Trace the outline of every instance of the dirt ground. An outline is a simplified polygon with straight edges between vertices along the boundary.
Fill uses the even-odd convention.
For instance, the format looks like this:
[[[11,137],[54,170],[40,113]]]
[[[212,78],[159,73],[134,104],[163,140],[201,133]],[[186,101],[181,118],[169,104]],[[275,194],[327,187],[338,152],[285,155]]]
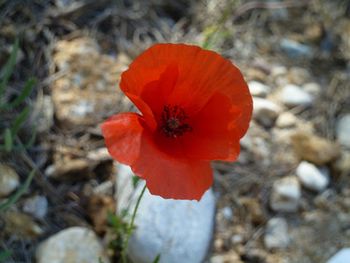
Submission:
[[[118,88],[119,77],[134,57],[153,43],[162,42],[180,42],[196,44],[216,51],[233,61],[241,70],[248,83],[255,81],[263,84],[269,88],[266,93],[255,95],[277,105],[279,109],[255,114],[248,134],[241,144],[242,150],[240,157],[236,163],[217,162],[213,164],[216,174],[214,188],[218,198],[215,232],[212,247],[208,254],[208,262],[285,262],[300,263],[325,262],[341,248],[350,246],[350,150],[338,141],[337,124],[340,118],[350,112],[350,2],[346,0],[323,1],[319,0],[244,1],[238,0],[163,1],[159,0],[105,0],[99,1],[81,0],[0,0],[0,68],[4,67],[16,37],[19,41],[19,49],[15,68],[3,98],[7,101],[14,100],[28,79],[34,76],[37,80],[32,92],[22,105],[8,112],[0,111],[0,136],[8,123],[26,106],[30,106],[30,115],[18,134],[17,142],[25,144],[35,130],[37,135],[34,144],[24,150],[0,151],[0,162],[14,169],[23,183],[32,169],[37,171],[28,189],[10,209],[0,213],[0,250],[12,252],[4,262],[33,262],[37,245],[46,238],[69,226],[86,226],[94,229],[107,246],[112,232],[107,222],[107,211],[115,210],[113,163],[105,150],[99,124],[111,114],[135,109]],[[303,159],[328,171],[329,182],[323,191],[313,191],[301,184],[297,208],[291,211],[272,208],[276,181],[288,176],[296,178],[296,169]],[[286,246],[268,247],[266,240],[269,219],[278,217],[288,224],[288,240]],[[287,105],[280,96],[287,83],[306,89],[313,99],[311,105]],[[45,197],[47,204],[46,211],[39,215],[29,204],[31,199]],[[283,124],[279,117],[286,113],[292,115],[293,123]],[[117,262],[119,254],[109,250],[110,258]],[[0,197],[0,203],[8,196]],[[0,137],[1,145],[6,140]]]

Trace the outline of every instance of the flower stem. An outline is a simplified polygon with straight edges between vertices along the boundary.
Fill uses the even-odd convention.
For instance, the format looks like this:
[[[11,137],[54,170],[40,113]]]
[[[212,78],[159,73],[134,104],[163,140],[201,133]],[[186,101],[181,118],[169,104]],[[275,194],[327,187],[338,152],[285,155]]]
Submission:
[[[127,255],[127,249],[129,241],[130,238],[134,227],[134,223],[137,211],[140,204],[140,202],[143,196],[146,189],[146,183],[141,192],[141,193],[138,198],[134,209],[133,212],[131,220],[127,230],[125,241],[122,247],[121,255],[122,261],[123,263],[127,263],[127,258],[126,253]]]

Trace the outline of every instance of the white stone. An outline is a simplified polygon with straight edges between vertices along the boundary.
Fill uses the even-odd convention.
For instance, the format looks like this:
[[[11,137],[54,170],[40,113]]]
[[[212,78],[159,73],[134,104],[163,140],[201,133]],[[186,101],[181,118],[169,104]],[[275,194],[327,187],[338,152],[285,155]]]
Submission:
[[[282,249],[288,247],[288,246],[290,242],[290,238],[288,234],[288,225],[285,219],[276,217],[277,218],[272,218],[268,221],[265,232],[264,241],[265,247],[268,249]]]
[[[90,263],[96,263],[101,259],[103,263],[108,263],[109,261],[98,238],[94,232],[89,229],[82,227],[72,227],[61,231],[42,242],[39,246],[36,252],[36,263],[65,263],[69,262]]]
[[[300,185],[298,179],[294,176],[289,176],[278,180],[274,182],[271,196],[270,203],[271,208],[275,211],[286,212],[295,212],[298,210],[301,194]]]
[[[337,138],[341,145],[350,149],[350,114],[346,114],[339,119],[336,126],[336,132]]]
[[[259,97],[265,97],[270,93],[271,89],[270,87],[260,82],[254,81],[250,81],[248,84],[249,89],[252,96]]]
[[[287,68],[285,66],[281,65],[275,65],[277,66],[273,66],[271,71],[271,75],[274,77],[287,74],[288,72]]]
[[[53,102],[51,96],[39,93],[34,105],[33,111],[31,115],[31,121],[35,123],[36,127],[35,128],[37,132],[41,133],[49,131],[49,130],[52,126],[54,122],[54,109]]]
[[[10,167],[6,165],[2,164],[0,164],[0,197],[5,197],[12,193],[19,185],[19,177],[17,173]]]
[[[320,85],[314,82],[310,82],[303,85],[303,90],[304,90],[313,96],[317,96],[321,93],[321,89]]]
[[[212,263],[226,263],[230,262],[239,263],[243,263],[240,258],[239,254],[238,253],[234,251],[231,251],[224,254],[216,255],[215,255],[211,257],[209,262]],[[206,263],[209,261],[205,261],[205,263]]]
[[[133,235],[129,244],[129,257],[136,263],[151,263],[158,254],[161,254],[160,263],[175,263],[179,262],[198,263],[202,262],[206,255],[209,247],[212,236],[214,223],[215,200],[212,191],[208,190],[202,198],[200,202],[194,201],[164,199],[160,197],[151,195],[147,190],[139,208],[135,223],[137,227]]]
[[[232,220],[233,216],[233,212],[231,208],[227,206],[223,208],[222,207],[221,212],[223,216],[226,220]]]
[[[37,195],[27,199],[24,203],[23,207],[23,211],[32,215],[38,219],[42,219],[46,216],[48,208],[48,202],[45,196],[39,196]]]
[[[308,189],[320,192],[324,190],[325,190],[329,183],[329,179],[328,170],[324,169],[320,169],[311,163],[310,163],[306,161],[302,161],[298,166],[296,170],[296,173],[302,185]]]
[[[261,124],[266,127],[272,127],[276,119],[281,111],[281,108],[276,104],[266,99],[260,98],[255,98],[257,97],[253,98],[253,115],[256,120]]]
[[[285,112],[281,114],[280,114],[277,119],[276,122],[276,126],[279,128],[290,128],[295,126],[297,121],[297,117],[293,114],[289,112]]]
[[[76,104],[72,105],[70,109],[70,113],[76,117],[84,117],[90,113],[91,113],[94,111],[94,107],[93,103],[86,100],[81,100]]]
[[[243,242],[244,240],[243,236],[239,234],[236,234],[231,237],[231,242],[234,244],[239,244]]]
[[[350,248],[343,248],[330,258],[327,262],[328,263],[349,263],[350,261]]]
[[[176,263],[180,262],[195,263],[201,263],[204,259],[208,251],[213,233],[215,210],[215,198],[211,189],[207,191],[199,202],[195,201],[166,199],[151,194],[146,190],[139,206],[135,221],[136,228],[130,240],[128,250],[129,256],[134,263],[152,263],[158,254],[161,254],[160,263]],[[117,181],[117,190],[121,191],[119,194],[117,191],[118,211],[122,211],[118,207],[128,207],[132,212],[136,200],[145,182],[139,181],[136,191],[133,191],[133,187],[131,182],[132,174],[131,170],[127,167],[123,165],[117,165],[118,170]],[[128,204],[131,195],[132,202],[130,206]]]
[[[283,104],[289,107],[304,106],[310,106],[313,102],[314,98],[308,93],[302,89],[298,86],[291,84],[287,84],[289,85],[284,86],[281,92],[281,94],[280,98]]]

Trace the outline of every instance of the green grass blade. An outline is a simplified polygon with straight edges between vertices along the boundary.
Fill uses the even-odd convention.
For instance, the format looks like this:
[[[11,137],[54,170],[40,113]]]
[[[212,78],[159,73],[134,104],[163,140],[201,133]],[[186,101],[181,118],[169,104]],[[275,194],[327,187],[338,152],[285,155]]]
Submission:
[[[0,212],[2,212],[6,210],[10,207],[15,203],[16,203],[19,198],[26,192],[29,187],[32,180],[35,174],[35,170],[32,170],[28,176],[25,181],[13,195],[7,200],[3,203],[0,204]]]
[[[6,128],[4,134],[4,141],[5,151],[7,152],[11,152],[13,148],[13,138],[11,132],[9,128]]]
[[[37,130],[34,128],[33,132],[29,140],[24,146],[25,149],[29,149],[29,148],[33,147],[34,144],[37,136]]]
[[[10,57],[4,67],[0,74],[1,78],[0,85],[0,98],[1,98],[7,85],[9,79],[14,69],[15,63],[16,65],[16,60],[19,47],[19,43],[17,38],[14,44],[10,56]]]
[[[30,94],[31,93],[36,82],[37,81],[33,78],[32,78],[28,80],[27,81],[24,87],[18,97],[12,102],[8,104],[7,109],[11,109],[16,107],[20,105]]]
[[[12,252],[8,250],[2,250],[4,251],[0,251],[0,262],[5,262],[5,260],[7,260],[12,254]]]
[[[30,110],[29,106],[28,106],[24,108],[18,115],[14,121],[11,126],[11,131],[13,136],[15,136],[18,132],[22,125],[23,125],[29,114]]]
[[[153,263],[158,263],[160,260],[160,256],[162,255],[158,254],[156,258],[154,259]]]

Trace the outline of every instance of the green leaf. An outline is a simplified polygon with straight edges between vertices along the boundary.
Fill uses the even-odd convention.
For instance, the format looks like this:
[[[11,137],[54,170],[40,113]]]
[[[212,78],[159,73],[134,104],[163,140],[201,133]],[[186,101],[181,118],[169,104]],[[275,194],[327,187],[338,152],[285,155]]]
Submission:
[[[2,212],[6,210],[11,207],[14,203],[16,203],[21,196],[26,192],[29,187],[32,180],[34,176],[36,171],[34,170],[32,170],[26,179],[24,183],[20,186],[18,190],[4,202],[0,204],[0,212]]]
[[[30,107],[28,106],[27,106],[20,112],[14,121],[11,126],[11,131],[13,136],[15,136],[18,132],[21,127],[24,123],[28,116],[30,111]]]
[[[5,151],[7,152],[11,152],[13,147],[13,138],[11,132],[9,128],[6,128],[4,134]]]
[[[153,263],[158,263],[160,259],[161,255],[159,253],[154,260]]]
[[[36,82],[36,79],[34,78],[30,78],[26,83],[24,87],[21,92],[15,100],[7,105],[6,108],[7,109],[11,109],[16,107],[20,105],[30,94],[31,93]]]
[[[0,74],[0,79],[1,77],[0,84],[0,98],[1,98],[5,90],[5,88],[7,85],[9,79],[14,69],[15,63],[16,65],[16,60],[19,47],[19,43],[18,39],[16,39],[11,52],[10,57],[2,70]]]
[[[116,233],[121,233],[126,231],[127,227],[127,223],[123,221],[123,219],[117,215],[109,211],[108,210],[107,217],[107,221],[109,225],[113,228]]]
[[[4,251],[0,251],[0,262],[5,262],[5,260],[7,260],[12,254],[12,252],[8,250],[2,250]]]
[[[132,175],[132,180],[133,188],[135,189],[137,185],[140,180],[140,177],[134,175],[133,177]]]

